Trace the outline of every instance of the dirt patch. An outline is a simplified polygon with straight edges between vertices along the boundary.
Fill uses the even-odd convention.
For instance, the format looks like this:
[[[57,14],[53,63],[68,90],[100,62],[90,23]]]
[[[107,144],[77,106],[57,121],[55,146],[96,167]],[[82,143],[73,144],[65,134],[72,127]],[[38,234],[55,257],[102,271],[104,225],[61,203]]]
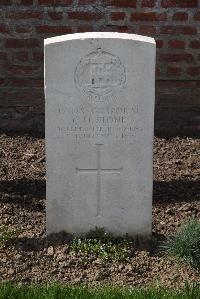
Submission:
[[[11,244],[0,250],[0,281],[46,282],[55,281],[77,283],[84,282],[92,284],[108,283],[118,285],[145,285],[159,283],[169,286],[181,286],[186,280],[200,282],[200,276],[187,265],[178,263],[175,259],[165,258],[158,250],[158,244],[169,235],[175,232],[184,222],[193,217],[200,218],[200,162],[199,158],[200,148],[200,140],[188,138],[174,138],[169,140],[156,138],[154,144],[154,184],[153,207],[153,231],[154,247],[151,252],[135,250],[130,258],[122,262],[110,261],[105,261],[90,255],[85,255],[81,253],[71,254],[69,250],[69,238],[64,234],[59,234],[47,239],[45,235],[45,149],[44,140],[26,136],[10,136],[1,134],[0,139],[0,223],[12,229],[22,227],[24,230]]]

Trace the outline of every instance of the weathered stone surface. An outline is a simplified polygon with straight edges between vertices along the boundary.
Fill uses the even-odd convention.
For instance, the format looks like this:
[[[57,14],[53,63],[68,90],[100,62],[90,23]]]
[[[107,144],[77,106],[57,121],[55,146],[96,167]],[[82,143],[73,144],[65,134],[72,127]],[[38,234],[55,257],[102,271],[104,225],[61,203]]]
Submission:
[[[46,139],[47,161],[47,233],[57,232],[63,230],[72,233],[78,234],[86,232],[96,227],[103,227],[108,231],[118,235],[125,234],[145,236],[151,234],[152,182],[152,155],[154,112],[155,53],[155,43],[153,39],[147,37],[129,34],[109,33],[84,33],[51,38],[45,40],[45,84],[46,106]]]

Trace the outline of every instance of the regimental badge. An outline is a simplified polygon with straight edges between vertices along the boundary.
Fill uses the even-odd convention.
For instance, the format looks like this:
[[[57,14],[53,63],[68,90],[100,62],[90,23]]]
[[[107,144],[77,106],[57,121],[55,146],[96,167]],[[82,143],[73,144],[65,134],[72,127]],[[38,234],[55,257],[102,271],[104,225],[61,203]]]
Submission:
[[[93,100],[97,102],[103,102],[108,99],[112,96],[116,96],[118,92],[122,89],[126,81],[125,69],[119,58],[115,55],[104,51],[100,48],[98,48],[97,51],[91,53],[82,58],[78,64],[75,71],[75,82],[76,86],[81,93],[88,96]]]

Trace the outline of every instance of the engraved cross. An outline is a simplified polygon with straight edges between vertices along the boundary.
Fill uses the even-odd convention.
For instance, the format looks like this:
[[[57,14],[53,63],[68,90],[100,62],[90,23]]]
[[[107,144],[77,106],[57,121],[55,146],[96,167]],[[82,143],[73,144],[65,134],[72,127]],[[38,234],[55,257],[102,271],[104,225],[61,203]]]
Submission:
[[[97,202],[97,212],[96,216],[99,216],[101,211],[101,174],[103,173],[120,174],[123,169],[123,167],[117,168],[109,168],[111,169],[101,167],[101,149],[103,145],[104,144],[96,144],[97,156],[97,168],[89,169],[91,168],[76,168],[77,173],[97,173],[97,182],[96,186]]]

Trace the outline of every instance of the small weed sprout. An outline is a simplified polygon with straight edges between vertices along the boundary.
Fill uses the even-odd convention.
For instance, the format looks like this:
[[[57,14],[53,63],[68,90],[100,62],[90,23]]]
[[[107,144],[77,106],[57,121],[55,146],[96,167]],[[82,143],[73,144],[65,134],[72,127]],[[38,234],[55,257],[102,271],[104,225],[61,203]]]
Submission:
[[[200,222],[197,220],[193,219],[188,222],[181,230],[178,234],[172,237],[168,238],[168,239],[164,247],[164,251],[169,255],[172,256],[176,256],[187,262],[193,267],[194,267],[199,270],[200,270]]]
[[[110,260],[120,261],[129,258],[134,250],[134,240],[127,236],[119,238],[113,237],[113,234],[107,234],[103,228],[96,228],[95,230],[91,230],[89,233],[82,237],[75,237],[72,241],[70,247],[71,252],[93,255],[97,257],[101,258],[105,261]]]

